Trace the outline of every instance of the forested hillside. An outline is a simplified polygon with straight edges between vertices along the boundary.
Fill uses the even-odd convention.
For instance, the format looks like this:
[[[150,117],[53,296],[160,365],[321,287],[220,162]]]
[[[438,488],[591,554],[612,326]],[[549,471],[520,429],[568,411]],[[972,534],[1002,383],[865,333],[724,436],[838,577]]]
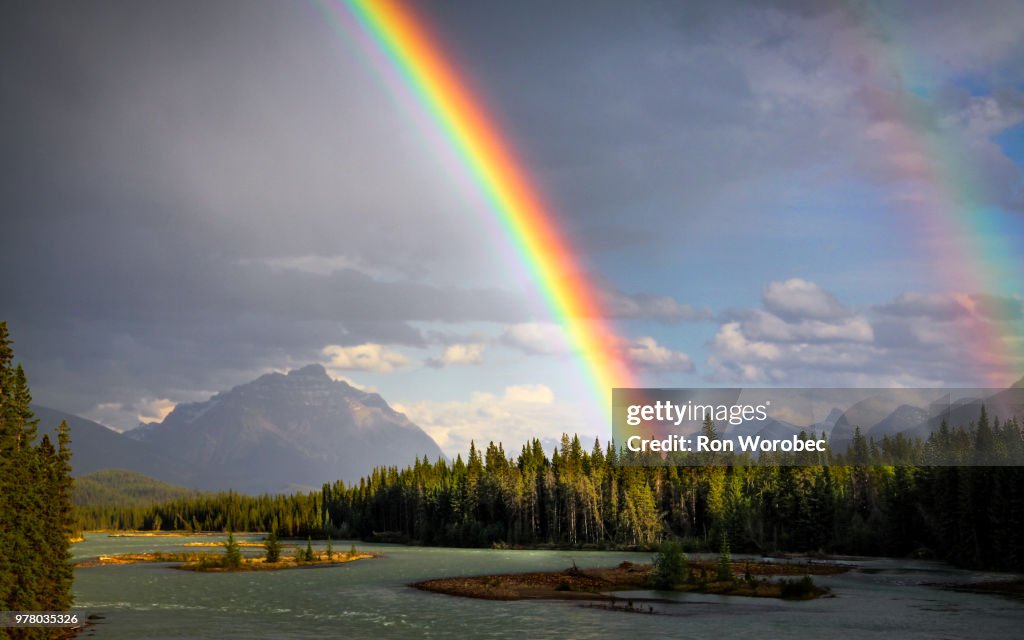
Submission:
[[[106,469],[77,478],[74,485],[73,502],[77,508],[92,505],[136,505],[151,504],[155,502],[164,502],[178,498],[199,496],[200,491],[167,483],[130,470]]]
[[[402,540],[421,544],[465,546],[536,545],[650,546],[667,537],[682,537],[692,548],[718,549],[724,536],[734,551],[817,551],[868,554],[937,556],[962,566],[1024,570],[1024,468],[1005,466],[894,466],[891,462],[913,452],[949,456],[966,463],[974,459],[997,461],[1023,445],[1017,421],[993,422],[983,413],[978,424],[956,429],[944,427],[924,444],[889,438],[878,444],[858,434],[844,464],[728,466],[634,465],[611,445],[586,451],[578,439],[565,436],[549,458],[535,439],[513,459],[497,443],[481,451],[472,446],[467,460],[429,462],[420,459],[411,467],[379,469],[355,486],[338,482],[314,493],[254,498],[231,493],[179,500],[146,508],[83,510],[82,526],[99,527],[272,530],[287,536],[325,535]]]

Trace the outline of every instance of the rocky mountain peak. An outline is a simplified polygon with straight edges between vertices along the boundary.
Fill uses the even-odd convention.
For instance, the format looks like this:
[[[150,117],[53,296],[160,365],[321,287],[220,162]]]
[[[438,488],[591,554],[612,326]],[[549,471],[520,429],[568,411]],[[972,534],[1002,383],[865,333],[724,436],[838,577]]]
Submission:
[[[327,373],[325,368],[321,364],[313,363],[288,372],[287,376],[290,377],[306,379],[322,379],[331,380]]]
[[[343,381],[333,380],[321,364],[312,364],[284,373],[270,373],[215,395],[205,401],[178,405],[161,423],[154,423],[129,435],[217,472],[217,483],[248,491],[278,491],[291,484],[313,487],[339,479],[351,481],[368,474],[375,466],[405,466],[424,454],[433,459],[443,455],[435,442],[406,416],[393,410],[380,395],[359,390]],[[213,479],[202,484],[213,485]]]

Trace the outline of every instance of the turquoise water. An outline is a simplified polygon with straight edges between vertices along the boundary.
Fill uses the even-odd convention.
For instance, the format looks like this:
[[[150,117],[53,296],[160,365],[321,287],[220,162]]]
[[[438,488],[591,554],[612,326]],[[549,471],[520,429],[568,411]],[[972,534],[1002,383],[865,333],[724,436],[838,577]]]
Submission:
[[[672,597],[678,604],[656,604],[658,616],[600,610],[580,603],[544,601],[494,602],[451,597],[414,590],[407,583],[436,577],[563,569],[575,562],[580,568],[615,565],[623,561],[650,562],[650,554],[611,552],[470,550],[357,544],[358,550],[383,552],[384,557],[327,568],[225,574],[178,571],[165,565],[145,564],[86,568],[75,570],[75,610],[106,617],[88,632],[93,638],[453,638],[597,638],[608,637],[669,638],[687,637],[772,638],[1008,638],[1024,636],[1024,601],[998,596],[952,592],[927,585],[936,582],[962,582],[1008,576],[959,571],[939,563],[888,559],[862,559],[850,573],[815,578],[816,582],[832,588],[837,597],[806,602],[788,602],[765,599],[643,592],[622,595]],[[187,550],[181,544],[192,541],[219,541],[224,538],[113,538],[93,533],[72,549],[77,560],[102,554]],[[336,541],[335,550],[348,550],[350,541]]]

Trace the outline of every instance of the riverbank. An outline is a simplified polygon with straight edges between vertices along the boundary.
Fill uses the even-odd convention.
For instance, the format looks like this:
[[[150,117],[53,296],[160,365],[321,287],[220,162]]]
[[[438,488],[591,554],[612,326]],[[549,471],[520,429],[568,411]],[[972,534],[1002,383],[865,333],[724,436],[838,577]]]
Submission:
[[[209,572],[274,571],[292,569],[337,566],[359,560],[363,560],[381,557],[381,553],[358,552],[354,553],[342,552],[333,552],[329,558],[326,552],[314,552],[313,560],[301,560],[294,557],[281,557],[278,562],[268,563],[263,557],[247,558],[243,557],[240,565],[236,567],[226,567],[223,562],[224,558],[223,554],[201,553],[180,553],[156,552],[154,553],[135,553],[112,555],[103,555],[75,564],[75,568],[87,568],[101,566],[138,564],[139,563],[173,563],[175,568],[188,571]]]
[[[534,599],[616,601],[621,599],[611,594],[616,591],[647,590],[652,589],[653,565],[624,562],[615,567],[581,570],[574,567],[562,571],[491,575],[427,580],[410,584],[417,589],[454,596],[494,600],[515,600]],[[689,579],[672,590],[679,592],[785,599],[811,599],[832,596],[828,589],[813,585],[810,575],[832,575],[848,571],[849,567],[834,564],[774,563],[739,561],[731,564],[734,580],[717,580],[718,563],[710,561],[692,561],[689,566]],[[802,579],[770,579],[766,576],[809,576]],[[635,602],[663,601],[657,598],[633,598]]]
[[[949,583],[935,585],[948,590],[969,593],[997,595],[1006,596],[1021,600],[1024,600],[1024,578],[1016,578],[1018,579],[997,580],[957,584]]]
[[[114,538],[165,538],[178,537],[223,536],[224,532],[195,532],[180,530],[182,531],[139,531],[117,530],[92,530],[85,533],[105,534],[109,537]],[[242,531],[239,535],[246,535]]]
[[[224,546],[224,542],[190,542],[182,544],[182,546],[187,547],[222,548]],[[240,541],[235,543],[240,547],[264,547],[266,542]],[[282,549],[297,546],[293,544],[285,544],[283,543],[280,545]]]

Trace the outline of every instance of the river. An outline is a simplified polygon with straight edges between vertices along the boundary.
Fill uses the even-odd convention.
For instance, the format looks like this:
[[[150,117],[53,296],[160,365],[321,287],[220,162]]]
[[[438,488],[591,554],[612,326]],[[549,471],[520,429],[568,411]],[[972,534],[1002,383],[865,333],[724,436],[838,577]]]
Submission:
[[[766,599],[676,594],[680,604],[658,605],[659,614],[650,615],[600,610],[576,603],[548,601],[501,602],[466,599],[418,591],[405,585],[411,582],[436,577],[565,569],[574,562],[581,568],[615,565],[623,561],[650,562],[651,553],[477,550],[356,544],[359,550],[383,552],[383,557],[332,567],[267,572],[203,573],[180,571],[159,563],[85,568],[75,570],[75,611],[105,616],[86,636],[99,639],[292,638],[342,637],[347,638],[596,638],[619,637],[654,638],[840,638],[899,637],[903,639],[1007,638],[1024,636],[1024,601],[1003,596],[948,591],[928,584],[996,579],[1007,575],[961,571],[937,562],[869,558],[854,560],[855,570],[841,575],[814,577],[817,584],[830,587],[837,597],[804,602],[790,602]],[[121,553],[186,550],[185,542],[223,540],[219,538],[114,538],[93,533],[72,548],[76,559]],[[335,550],[348,551],[350,541],[335,541]]]

